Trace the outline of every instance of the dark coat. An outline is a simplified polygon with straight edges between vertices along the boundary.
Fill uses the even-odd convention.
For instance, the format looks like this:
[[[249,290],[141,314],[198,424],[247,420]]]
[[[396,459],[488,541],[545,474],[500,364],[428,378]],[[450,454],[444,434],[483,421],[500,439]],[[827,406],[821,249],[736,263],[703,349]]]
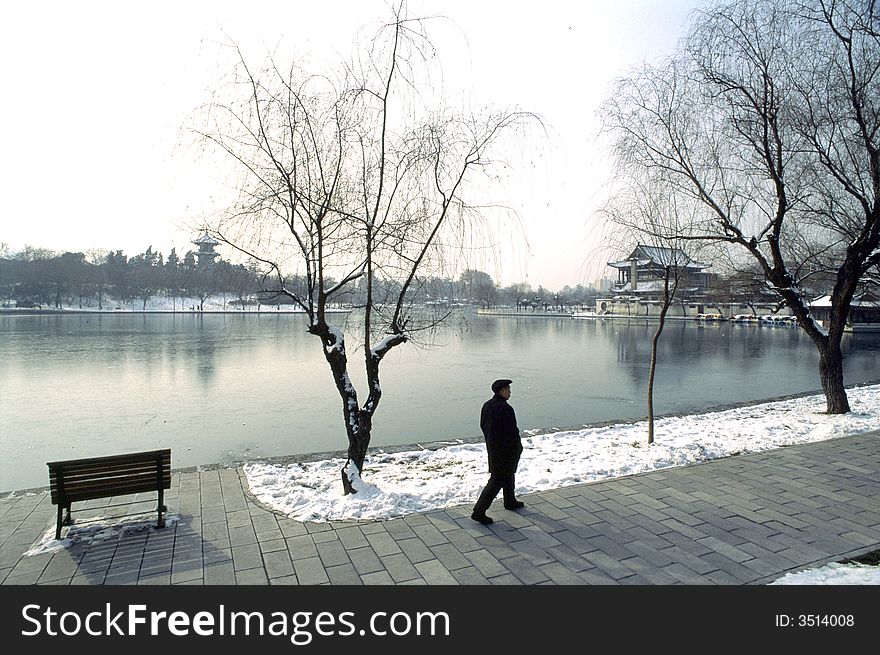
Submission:
[[[482,406],[480,425],[487,445],[489,468],[490,474],[509,475],[515,472],[523,449],[514,411],[505,399],[496,394]]]

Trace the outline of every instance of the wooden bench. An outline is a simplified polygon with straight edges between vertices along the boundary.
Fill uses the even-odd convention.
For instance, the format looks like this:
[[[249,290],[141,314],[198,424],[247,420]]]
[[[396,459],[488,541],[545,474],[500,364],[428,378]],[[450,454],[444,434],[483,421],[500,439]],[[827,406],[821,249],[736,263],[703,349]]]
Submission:
[[[70,525],[72,521],[70,514],[71,503],[85,500],[152,491],[158,492],[158,528],[165,528],[164,512],[168,511],[164,503],[164,490],[171,487],[171,449],[160,450],[93,458],[48,462],[52,503],[58,505],[56,539],[60,539],[62,525]],[[66,516],[62,522],[62,512],[66,508]]]

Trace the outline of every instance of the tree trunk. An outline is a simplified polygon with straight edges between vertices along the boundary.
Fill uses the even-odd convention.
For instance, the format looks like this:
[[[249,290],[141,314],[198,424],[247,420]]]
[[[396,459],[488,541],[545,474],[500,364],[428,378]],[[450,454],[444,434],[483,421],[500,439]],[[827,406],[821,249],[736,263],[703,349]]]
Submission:
[[[371,416],[365,410],[356,410],[355,415],[347,418],[347,423],[351,424],[352,418],[355,422],[356,428],[349,431],[348,437],[349,441],[348,460],[341,472],[344,494],[357,493],[352,484],[352,477],[355,472],[359,477],[362,472],[371,437]],[[350,470],[353,465],[357,471]]]
[[[652,345],[650,365],[647,396],[648,412],[648,444],[654,444],[654,419],[653,390],[657,359],[657,344],[663,328],[664,318],[661,313],[660,321],[652,339]]]
[[[344,495],[356,492],[351,480],[361,475],[371,436],[371,412],[359,408],[357,393],[349,378],[347,371],[347,357],[344,337],[341,331],[330,328],[323,320],[309,327],[309,332],[321,338],[324,348],[325,358],[330,367],[334,381],[342,401],[342,410],[348,442],[347,460],[341,471],[341,475]]]
[[[851,253],[848,249],[847,259],[838,272],[838,279],[832,292],[832,305],[827,327],[827,334],[815,334],[816,330],[808,330],[819,352],[819,372],[821,385],[826,399],[826,410],[828,414],[844,414],[849,412],[850,408],[844,383],[843,364],[843,354],[841,348],[841,343],[847,319],[850,313],[852,300],[860,277],[859,268],[852,262]],[[805,328],[811,327],[803,316],[798,316],[799,324]]]
[[[654,444],[654,414],[653,393],[654,383],[657,361],[657,345],[665,324],[666,311],[668,308],[668,304],[664,304],[659,315],[659,319],[657,328],[652,338],[651,354],[647,394],[648,416],[648,444]]]
[[[328,358],[336,385],[343,402],[343,415],[348,443],[347,460],[341,471],[341,475],[344,495],[357,492],[352,483],[354,477],[360,477],[363,467],[371,435],[371,420],[359,409],[356,391],[349,381],[345,368],[339,369],[339,360]]]
[[[652,338],[652,343],[648,385],[647,395],[648,413],[648,444],[654,444],[654,416],[653,393],[654,382],[657,362],[657,347],[660,337],[665,325],[665,319],[672,300],[672,297],[677,289],[678,277],[676,277],[675,284],[671,295],[669,287],[671,272],[668,266],[665,271],[664,282],[664,291],[663,302],[658,317],[658,326]]]
[[[830,339],[828,344],[819,347],[820,360],[819,364],[820,378],[823,391],[826,397],[827,409],[827,414],[843,414],[848,413],[850,409],[843,379],[843,357],[839,339]]]

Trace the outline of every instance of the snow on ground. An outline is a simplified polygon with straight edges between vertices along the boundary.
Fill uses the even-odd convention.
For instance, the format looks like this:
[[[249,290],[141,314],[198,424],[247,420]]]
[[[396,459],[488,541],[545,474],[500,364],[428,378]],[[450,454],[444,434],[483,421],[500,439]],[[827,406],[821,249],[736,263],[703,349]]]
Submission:
[[[761,404],[706,414],[659,419],[655,424],[655,444],[646,444],[646,422],[567,431],[523,438],[524,451],[517,474],[517,494],[522,494],[785,446],[822,440],[875,430],[880,423],[880,384],[847,391],[853,411],[845,415],[826,415],[824,395]],[[488,477],[485,444],[465,444],[433,450],[424,449],[393,453],[373,452],[366,460],[364,478],[355,480],[356,495],[341,496],[341,459],[286,465],[251,463],[243,466],[252,492],[261,502],[298,520],[323,521],[351,519],[384,519],[474,502]],[[880,584],[880,567],[837,563],[810,570],[787,574],[770,584],[791,585],[825,585]]]
[[[832,563],[819,568],[786,574],[769,584],[774,585],[880,585],[880,566],[872,566],[861,564],[848,564]]]
[[[704,414],[660,419],[655,422],[655,444],[646,444],[646,422],[567,431],[523,438],[524,450],[517,475],[517,492],[523,494],[715,459],[740,453],[755,452],[798,443],[814,442],[877,429],[880,424],[880,385],[849,389],[848,394],[853,411],[844,415],[826,415],[823,395],[767,403]],[[359,493],[343,497],[340,472],[345,460],[336,459],[290,464],[248,463],[244,467],[251,491],[261,502],[297,520],[322,521],[353,519],[384,519],[474,502],[488,478],[485,444],[475,443],[439,448],[386,453],[374,449],[367,458],[363,478],[354,482]]]
[[[107,541],[132,533],[156,530],[156,511],[122,517],[99,516],[94,518],[78,520],[68,527],[62,529],[62,539],[55,540],[56,525],[54,520],[40,539],[26,552],[21,556],[25,557],[65,550],[78,545],[87,546],[94,542]],[[166,529],[174,525],[179,519],[178,515],[171,513],[165,513]]]

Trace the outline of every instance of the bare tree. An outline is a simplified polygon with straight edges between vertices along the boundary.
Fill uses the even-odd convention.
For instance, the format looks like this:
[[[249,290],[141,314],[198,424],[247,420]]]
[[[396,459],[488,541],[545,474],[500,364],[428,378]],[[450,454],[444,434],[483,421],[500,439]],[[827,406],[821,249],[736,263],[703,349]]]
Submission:
[[[418,275],[442,257],[479,216],[471,204],[478,185],[493,167],[492,149],[505,133],[526,123],[529,115],[508,111],[463,115],[429,105],[434,86],[427,77],[435,54],[422,21],[408,18],[399,11],[340,73],[313,75],[270,59],[263,71],[252,70],[239,50],[239,65],[226,97],[211,104],[201,136],[231,158],[241,172],[239,201],[214,224],[213,235],[260,263],[266,274],[267,290],[283,293],[307,313],[310,333],[319,338],[341,400],[349,455],[341,474],[344,493],[355,493],[371,438],[373,418],[382,396],[379,374],[381,362],[393,348],[411,339],[414,331],[424,326],[409,302]],[[363,329],[355,343],[362,348],[368,389],[363,403],[349,376],[350,348],[342,329],[332,324],[328,306],[357,283],[364,294]],[[295,278],[305,280],[305,288],[297,289],[289,282]]]
[[[97,248],[86,250],[86,260],[90,265],[87,276],[87,281],[93,291],[97,295],[98,303],[98,309],[103,311],[103,303],[107,281],[107,274],[104,265],[110,252],[105,249]]]
[[[646,66],[620,82],[604,110],[614,141],[619,175],[645,184],[648,179],[665,183],[676,195],[698,202],[702,208],[686,235],[661,231],[658,236],[718,243],[755,260],[768,285],[790,309],[818,349],[820,378],[830,414],[850,411],[843,380],[842,335],[859,278],[880,259],[880,36],[876,3],[853,0],[810,0],[805,2],[738,0],[698,11],[677,55],[659,66]],[[803,283],[808,277],[830,269],[834,275],[830,320],[824,326],[814,321]]]
[[[655,263],[661,266],[663,271],[662,290],[658,295],[657,325],[652,336],[647,391],[648,428],[647,443],[654,444],[655,424],[654,399],[654,385],[658,361],[658,346],[670,307],[675,299],[685,302],[678,292],[688,283],[693,252],[686,252],[689,243],[693,249],[698,245],[681,237],[673,239],[664,236],[670,234],[687,235],[694,212],[693,202],[683,205],[678,202],[676,195],[667,188],[656,186],[648,188],[635,184],[623,188],[611,198],[602,213],[609,223],[609,236],[631,247],[635,242],[649,246],[655,254]],[[646,316],[650,307],[646,303]]]
[[[468,300],[479,302],[484,308],[489,309],[496,296],[496,287],[494,282],[489,274],[483,271],[475,269],[467,269],[459,276],[459,285],[464,295]]]

